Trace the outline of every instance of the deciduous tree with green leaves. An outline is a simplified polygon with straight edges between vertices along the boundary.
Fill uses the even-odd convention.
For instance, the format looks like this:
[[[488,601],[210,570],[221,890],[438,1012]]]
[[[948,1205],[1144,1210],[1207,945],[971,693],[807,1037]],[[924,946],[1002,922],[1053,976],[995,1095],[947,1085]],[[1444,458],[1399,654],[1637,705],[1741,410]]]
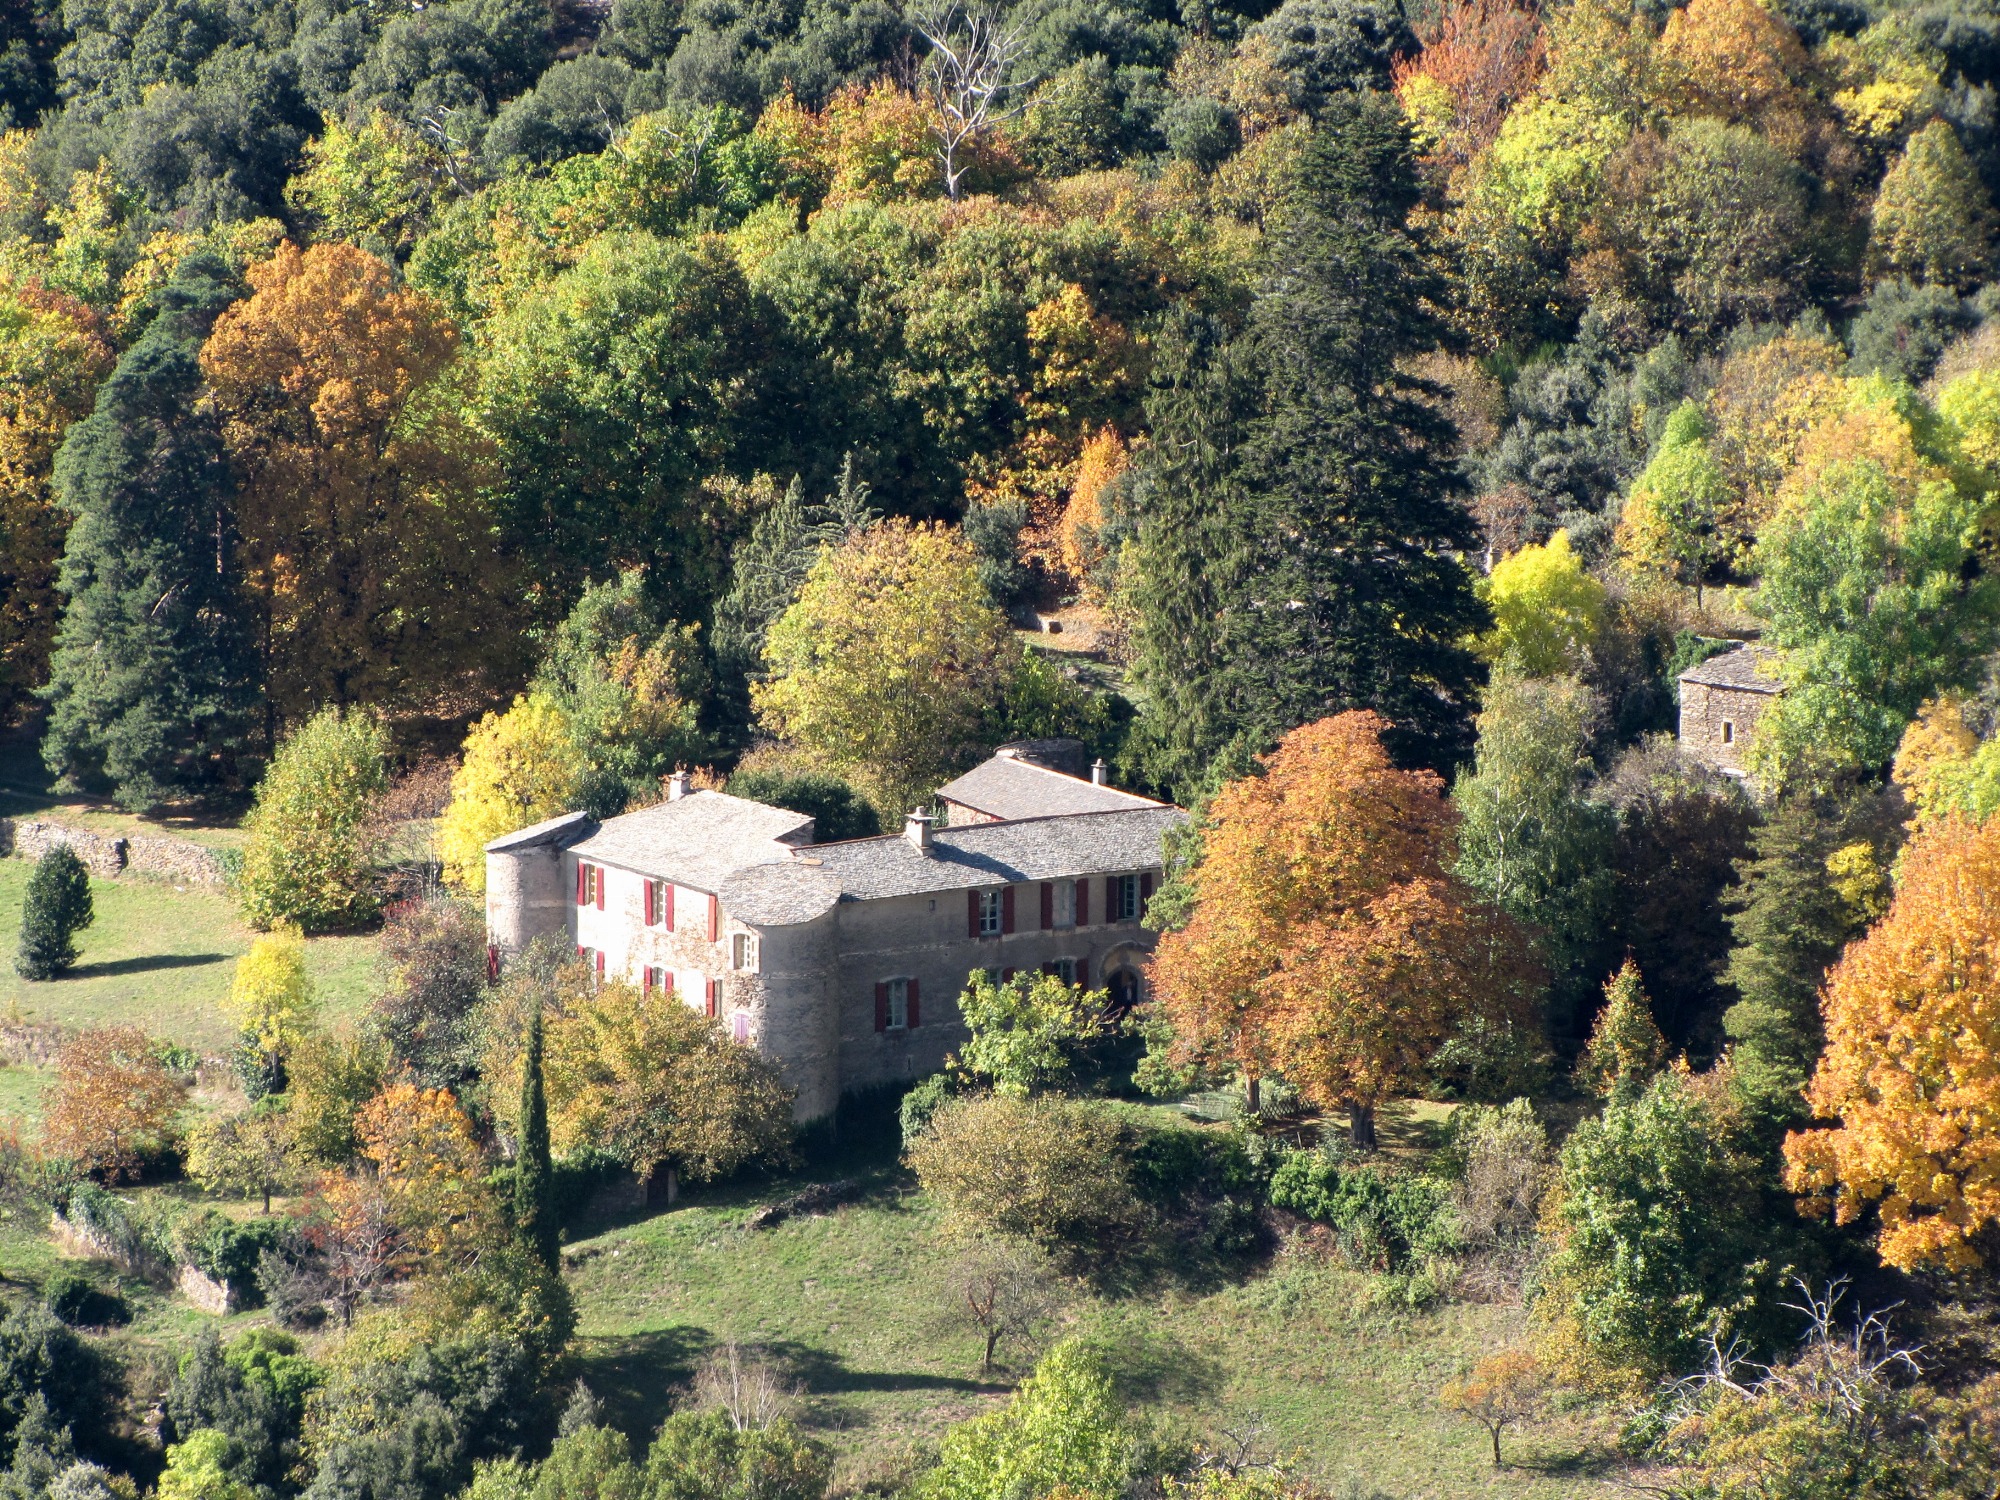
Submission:
[[[291,923],[310,933],[354,925],[374,917],[379,905],[363,835],[370,814],[387,786],[388,737],[380,721],[368,710],[328,707],[316,714],[283,741],[258,789],[256,803],[248,819],[238,890],[245,917],[260,930]]]

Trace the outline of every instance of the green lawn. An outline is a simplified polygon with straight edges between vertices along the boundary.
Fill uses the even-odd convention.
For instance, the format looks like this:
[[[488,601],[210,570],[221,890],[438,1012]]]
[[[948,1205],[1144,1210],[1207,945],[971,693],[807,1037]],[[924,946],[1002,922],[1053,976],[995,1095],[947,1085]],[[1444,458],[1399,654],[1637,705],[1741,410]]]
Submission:
[[[234,1034],[218,1003],[227,995],[235,959],[247,950],[253,937],[227,893],[205,888],[181,888],[138,877],[91,881],[96,921],[78,936],[82,958],[74,972],[56,981],[29,982],[16,975],[10,958],[31,863],[0,858],[0,942],[8,949],[0,970],[0,1015],[73,1026],[125,1023],[209,1053],[227,1049]],[[314,938],[308,948],[310,970],[326,1014],[332,1019],[357,1013],[366,1005],[374,986],[376,938],[371,934]],[[7,1070],[0,1070],[0,1113],[12,1097]]]
[[[743,1227],[750,1208],[784,1188],[726,1190],[598,1234],[572,1249],[585,1378],[635,1436],[655,1424],[706,1348],[725,1339],[764,1347],[783,1360],[806,1388],[805,1418],[838,1448],[844,1486],[893,1477],[909,1455],[948,1425],[1003,1402],[1009,1382],[979,1380],[975,1338],[950,1320],[939,1286],[947,1256],[931,1207],[899,1172],[878,1167],[862,1200],[829,1215],[794,1220],[757,1233]],[[1483,1432],[1437,1409],[1438,1388],[1482,1357],[1523,1338],[1520,1309],[1462,1304],[1424,1312],[1370,1308],[1367,1279],[1306,1249],[1289,1249],[1233,1284],[1162,1288],[1113,1301],[1078,1292],[1067,1326],[1104,1349],[1129,1398],[1159,1421],[1201,1434],[1257,1427],[1264,1452],[1295,1454],[1338,1494],[1355,1482],[1392,1497],[1591,1497],[1621,1492],[1609,1479],[1588,1476],[1588,1434],[1559,1420],[1509,1443],[1512,1455],[1536,1464],[1494,1473]]]

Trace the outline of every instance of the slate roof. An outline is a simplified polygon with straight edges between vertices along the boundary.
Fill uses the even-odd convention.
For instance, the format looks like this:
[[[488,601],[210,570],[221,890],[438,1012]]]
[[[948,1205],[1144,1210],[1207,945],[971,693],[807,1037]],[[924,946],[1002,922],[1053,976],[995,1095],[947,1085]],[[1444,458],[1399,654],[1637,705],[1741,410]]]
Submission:
[[[1151,803],[1127,810],[1050,816],[935,830],[928,855],[897,834],[809,847],[799,852],[799,862],[816,861],[818,869],[838,882],[843,898],[859,900],[966,889],[1020,881],[1130,872],[1160,866],[1162,835],[1189,816],[1177,807]]]
[[[998,754],[941,788],[937,796],[1002,819],[1020,819],[1161,807],[1152,800],[1008,756]]]
[[[1784,692],[1784,684],[1768,673],[1780,654],[1774,649],[1752,644],[1744,644],[1714,656],[1679,674],[1681,682],[1773,695]]]
[[[486,852],[500,852],[548,843],[563,847],[572,844],[596,831],[599,825],[589,814],[581,811],[566,813],[497,838],[485,846]]]
[[[755,865],[737,872],[724,881],[719,896],[724,909],[734,918],[761,927],[788,926],[809,922],[837,905],[842,895],[840,883],[821,869],[791,862]]]
[[[593,836],[573,845],[578,855],[716,894],[731,875],[748,866],[787,859],[790,845],[810,837],[813,821],[810,816],[713,791],[695,791],[681,798],[608,819]]]

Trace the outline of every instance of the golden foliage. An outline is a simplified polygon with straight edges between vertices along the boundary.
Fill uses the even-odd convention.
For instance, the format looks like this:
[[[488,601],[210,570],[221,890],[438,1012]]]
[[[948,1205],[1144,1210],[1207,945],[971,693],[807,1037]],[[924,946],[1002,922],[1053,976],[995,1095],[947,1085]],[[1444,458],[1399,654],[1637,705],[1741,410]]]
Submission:
[[[57,1055],[54,1080],[46,1092],[43,1132],[44,1148],[52,1155],[68,1159],[82,1171],[101,1173],[110,1182],[137,1176],[143,1157],[167,1143],[186,1098],[182,1083],[161,1063],[155,1043],[138,1027],[116,1025],[77,1032],[64,1043]]]
[[[452,779],[452,799],[439,823],[438,844],[446,881],[472,893],[485,891],[485,846],[495,838],[571,810],[582,767],[566,714],[552,702],[538,696],[517,698],[506,714],[487,713],[467,734],[462,763]]]
[[[1456,855],[1455,816],[1434,773],[1396,769],[1381,745],[1382,720],[1370,712],[1348,712],[1295,729],[1263,763],[1263,772],[1225,785],[1211,805],[1201,861],[1188,874],[1195,901],[1187,928],[1164,935],[1153,963],[1154,988],[1183,1060],[1231,1064],[1251,1080],[1276,1070],[1320,1104],[1371,1106],[1421,1079],[1433,1050],[1466,1017],[1517,1018],[1527,998],[1520,932],[1450,873]]]
[[[200,356],[241,482],[237,504],[248,587],[259,603],[268,693],[282,718],[299,721],[321,706],[420,704],[479,667],[481,635],[490,642],[498,563],[474,495],[485,453],[455,415],[460,403],[431,388],[459,348],[456,332],[429,299],[396,285],[390,266],[347,244],[321,244],[303,252],[288,243],[247,273],[254,293],[220,317]]]
[[[412,1250],[425,1257],[468,1258],[497,1231],[497,1206],[483,1181],[486,1161],[472,1124],[450,1091],[403,1081],[389,1085],[357,1113],[355,1127],[363,1157],[374,1167],[389,1220]]]
[[[1427,152],[1452,165],[1461,165],[1494,139],[1509,109],[1530,94],[1545,62],[1545,45],[1538,14],[1509,0],[1457,0],[1418,31],[1424,50],[1415,58],[1398,60],[1391,77],[1407,112],[1438,119],[1435,145]]]
[[[249,951],[239,958],[224,1009],[231,1019],[268,1056],[283,1056],[305,1032],[312,1030],[316,1017],[311,981],[306,968],[306,945],[300,929],[294,925],[281,925],[255,939]]]
[[[1796,32],[1775,9],[1756,0],[1693,0],[1685,7],[1672,12],[1653,52],[1659,96],[1679,115],[1711,115],[1735,122],[1765,119],[1777,110],[1798,111],[1805,98],[1795,81],[1804,74],[1808,62]]]
[[[2000,820],[1975,825],[1954,815],[1919,829],[1903,853],[1899,886],[1883,921],[1849,949],[1833,972],[1822,1000],[1828,1043],[1807,1096],[1817,1118],[1839,1120],[1838,1126],[1793,1133],[1785,1143],[1789,1185],[1815,1209],[1831,1207],[1839,1223],[1853,1222],[1873,1203],[1881,1219],[1880,1256],[1890,1266],[1962,1269],[1983,1263],[1977,1240],[2000,1220]]]
[[[1445,1410],[1465,1416],[1486,1428],[1492,1441],[1493,1462],[1497,1468],[1502,1463],[1500,1437],[1505,1428],[1531,1419],[1541,1411],[1549,1396],[1550,1377],[1533,1352],[1515,1348],[1482,1359],[1465,1378],[1448,1383],[1440,1393],[1439,1403]]]

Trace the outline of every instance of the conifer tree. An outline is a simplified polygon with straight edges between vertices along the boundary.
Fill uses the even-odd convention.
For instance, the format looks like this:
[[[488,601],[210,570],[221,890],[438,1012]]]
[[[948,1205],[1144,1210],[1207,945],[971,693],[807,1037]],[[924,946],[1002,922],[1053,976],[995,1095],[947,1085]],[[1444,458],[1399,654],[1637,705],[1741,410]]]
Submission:
[[[58,844],[40,858],[29,880],[23,903],[20,943],[16,963],[17,972],[31,980],[53,979],[74,966],[78,956],[73,934],[95,920],[86,867],[67,844]]]
[[[236,579],[236,537],[220,434],[200,403],[199,351],[210,326],[237,291],[222,260],[202,252],[188,257],[158,298],[152,322],[100,389],[94,412],[70,430],[55,464],[57,498],[73,516],[59,581],[66,603],[43,696],[52,704],[43,756],[68,786],[107,785],[122,805],[140,811],[202,789],[225,777],[250,735],[257,694],[254,660]]]
[[[1618,973],[1604,986],[1605,1001],[1580,1063],[1579,1072],[1590,1088],[1616,1106],[1635,1105],[1651,1080],[1668,1061],[1668,1047],[1653,1017],[1638,966],[1629,956]]]
[[[1407,126],[1393,103],[1355,96],[1334,101],[1304,148],[1268,235],[1267,266],[1246,327],[1213,373],[1188,381],[1180,399],[1160,399],[1151,461],[1156,514],[1141,517],[1140,635],[1156,644],[1137,669],[1158,765],[1182,782],[1189,764],[1220,748],[1224,725],[1239,724],[1263,747],[1294,726],[1353,707],[1373,708],[1389,722],[1388,742],[1400,757],[1448,766],[1470,747],[1470,698],[1480,674],[1465,641],[1486,623],[1460,555],[1478,544],[1470,515],[1453,503],[1452,426],[1431,401],[1436,390],[1403,372],[1401,361],[1440,344],[1439,289],[1405,223],[1419,190]],[[1249,383],[1248,418],[1235,421],[1225,376]],[[1207,654],[1177,681],[1172,640],[1185,635],[1183,654]]]
[[[544,1036],[542,1011],[538,1003],[531,1016],[523,1067],[514,1198],[515,1223],[521,1239],[552,1271],[558,1267],[558,1230],[551,1200],[552,1172],[549,1123],[544,1078]]]

